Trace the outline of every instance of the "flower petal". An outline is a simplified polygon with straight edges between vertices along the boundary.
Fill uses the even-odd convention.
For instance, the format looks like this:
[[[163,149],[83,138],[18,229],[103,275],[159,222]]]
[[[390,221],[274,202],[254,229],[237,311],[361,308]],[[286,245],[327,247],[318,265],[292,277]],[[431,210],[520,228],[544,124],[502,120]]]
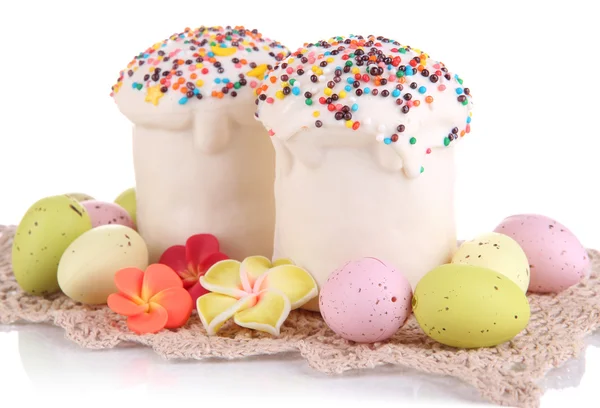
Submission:
[[[134,316],[146,312],[149,308],[148,304],[143,304],[139,305],[134,302],[129,298],[119,293],[114,293],[108,296],[107,301],[108,307],[114,312],[120,315],[127,316]]]
[[[163,329],[168,319],[168,315],[166,309],[159,305],[154,303],[150,303],[148,312],[136,315],[128,318],[127,323],[130,330],[137,334],[155,333]]]
[[[219,243],[216,237],[210,234],[198,234],[190,237],[186,242],[185,249],[186,247],[186,257],[187,263],[195,268],[199,265],[200,261],[209,254],[220,251]]]
[[[230,319],[236,312],[240,311],[252,306],[256,301],[256,296],[248,296],[238,300],[238,299],[225,295],[216,293],[209,293],[198,298],[196,304],[199,317],[208,335],[213,335],[217,333],[226,321]]]
[[[244,286],[248,292],[252,291],[256,281],[269,270],[272,266],[271,261],[267,258],[263,256],[252,256],[244,259],[241,265],[241,278]]]
[[[260,280],[256,282],[255,291],[256,292],[271,288],[277,289],[287,296],[290,301],[292,310],[302,306],[318,295],[318,287],[316,282],[312,276],[305,270],[295,265],[288,264],[275,267],[269,270]]]
[[[287,258],[281,258],[276,260],[272,263],[272,267],[274,267],[284,265],[293,265],[295,264],[291,259]]]
[[[252,307],[241,311],[235,314],[234,319],[235,323],[240,326],[269,333],[275,336],[279,336],[281,326],[289,315],[291,308],[289,299],[282,293],[274,289],[268,289],[258,293],[258,302]]]
[[[131,299],[138,304],[143,303],[140,297],[141,295],[141,291],[144,275],[144,271],[137,268],[125,268],[115,272],[114,281],[117,288],[122,294]]]
[[[165,327],[169,329],[178,328],[186,324],[190,317],[193,309],[193,303],[192,298],[186,289],[178,287],[166,289],[153,296],[150,300],[151,303],[155,303],[160,305],[167,311],[168,317]]]
[[[192,298],[193,303],[195,304],[198,298],[203,295],[210,293],[200,284],[199,280],[198,282],[192,286],[188,288],[187,289],[189,293]]]
[[[186,259],[186,247],[182,245],[176,245],[170,247],[164,251],[159,260],[158,263],[168,266],[172,269],[183,279],[188,273],[188,265]]]
[[[198,264],[198,268],[199,276],[203,275],[215,264],[220,261],[229,259],[229,256],[220,252],[214,252],[203,257]]]
[[[145,271],[142,285],[141,296],[144,301],[148,301],[152,297],[163,290],[174,287],[183,288],[183,283],[179,276],[168,266],[160,264],[151,264]]]
[[[242,284],[240,276],[240,262],[238,261],[229,259],[221,261],[215,264],[209,269],[205,275],[200,277],[200,282],[203,287],[209,291],[233,297],[238,299],[246,295],[246,293],[242,288]]]

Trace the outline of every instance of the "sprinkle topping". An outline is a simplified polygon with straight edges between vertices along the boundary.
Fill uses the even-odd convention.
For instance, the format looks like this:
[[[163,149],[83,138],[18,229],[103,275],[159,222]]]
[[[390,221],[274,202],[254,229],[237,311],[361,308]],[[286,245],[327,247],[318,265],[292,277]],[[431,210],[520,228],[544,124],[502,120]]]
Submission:
[[[199,100],[205,97],[221,99],[225,97],[236,97],[247,88],[256,88],[268,70],[272,69],[275,62],[283,60],[290,52],[278,42],[265,38],[256,30],[248,30],[241,26],[231,27],[201,27],[194,29],[187,28],[181,33],[175,34],[164,40],[155,44],[134,57],[125,70],[121,71],[116,83],[112,88],[111,96],[114,97],[126,86],[141,93],[144,101],[157,107],[165,94],[176,103],[183,105],[194,99]]]
[[[373,133],[377,141],[393,146],[405,157],[431,154],[431,148],[448,146],[470,131],[472,103],[470,90],[464,86],[462,78],[448,70],[442,62],[432,60],[427,53],[384,37],[351,35],[312,43],[307,43],[284,60],[280,61],[265,75],[264,80],[255,90],[257,109],[256,116],[272,134],[285,138],[303,128],[313,126],[317,128],[338,127],[354,131],[360,130]],[[280,112],[289,111],[293,104],[295,118],[281,118]],[[423,171],[421,164],[414,163],[413,174],[418,175]],[[443,125],[445,130],[439,133],[439,127],[422,125],[432,122]]]

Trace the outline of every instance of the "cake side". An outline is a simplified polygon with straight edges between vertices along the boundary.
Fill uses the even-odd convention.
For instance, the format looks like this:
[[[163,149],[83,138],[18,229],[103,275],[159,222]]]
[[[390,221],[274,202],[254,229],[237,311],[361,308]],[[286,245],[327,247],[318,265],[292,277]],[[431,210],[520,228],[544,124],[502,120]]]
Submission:
[[[254,90],[270,68],[289,54],[289,50],[279,43],[264,36],[260,32],[239,26],[201,26],[194,29],[188,28],[154,44],[135,56],[120,74],[111,94],[119,109],[133,124],[133,152],[137,202],[137,218],[140,232],[148,244],[151,262],[157,262],[169,247],[184,244],[189,237],[198,234],[212,234],[218,237],[226,254],[236,258],[256,255],[271,256],[274,218],[273,182],[274,152],[266,130],[254,120]]]

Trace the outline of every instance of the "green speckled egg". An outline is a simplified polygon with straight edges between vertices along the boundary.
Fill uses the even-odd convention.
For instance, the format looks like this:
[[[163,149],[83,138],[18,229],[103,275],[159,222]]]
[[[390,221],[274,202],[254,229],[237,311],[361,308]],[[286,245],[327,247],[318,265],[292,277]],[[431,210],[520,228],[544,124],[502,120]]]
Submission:
[[[135,188],[129,188],[123,192],[115,199],[115,203],[125,209],[128,213],[133,221],[134,225],[137,225],[137,217],[136,219],[137,211],[137,207],[136,192]]]
[[[95,199],[91,196],[84,193],[68,193],[66,195],[80,202],[92,200],[94,200]]]
[[[12,268],[18,284],[24,291],[34,295],[47,295],[58,291],[59,287],[57,279],[58,264],[66,248],[78,237],[92,228],[91,220],[84,207],[76,200],[66,195],[59,195],[41,199],[29,208],[17,228],[12,249]]]
[[[470,348],[491,347],[511,340],[527,326],[530,318],[530,309],[527,297],[516,283],[502,274],[483,267],[459,264],[448,264],[436,268],[424,276],[416,286],[413,299],[413,311],[420,326],[427,335],[442,344],[460,348]]]

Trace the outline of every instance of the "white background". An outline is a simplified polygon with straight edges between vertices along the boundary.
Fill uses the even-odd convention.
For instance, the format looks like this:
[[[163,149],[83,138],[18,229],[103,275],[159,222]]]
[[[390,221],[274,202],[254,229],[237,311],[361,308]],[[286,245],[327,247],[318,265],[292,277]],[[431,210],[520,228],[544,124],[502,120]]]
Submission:
[[[571,229],[587,247],[600,248],[600,199],[595,190],[600,169],[600,131],[597,126],[600,104],[598,29],[593,1],[374,1],[208,1],[3,1],[0,6],[0,90],[2,94],[0,114],[0,224],[16,224],[30,205],[44,196],[80,191],[110,202],[123,190],[135,185],[131,157],[131,125],[119,112],[108,94],[119,73],[135,54],[187,26],[212,25],[246,25],[295,49],[303,43],[351,33],[383,35],[423,50],[461,75],[472,92],[475,108],[471,133],[458,144],[457,221],[461,240],[493,229],[505,216],[531,211],[553,217]],[[270,360],[241,363],[169,366],[146,351],[95,353],[79,350],[61,338],[60,331],[38,328],[4,328],[8,332],[0,333],[0,390],[17,395],[71,378],[71,386],[50,385],[54,391],[72,393],[87,389],[72,382],[82,378],[82,384],[94,383],[103,395],[118,390],[121,399],[141,403],[149,390],[158,392],[151,376],[127,386],[119,380],[140,363],[146,371],[173,378],[173,389],[196,390],[198,404],[206,403],[220,391],[235,394],[233,381],[245,382],[245,376],[264,379],[250,382],[272,396],[285,390],[288,399],[301,388],[307,392],[293,398],[298,403],[302,396],[353,405],[367,399],[399,406],[421,402],[435,404],[427,399],[439,395],[446,402],[468,398],[454,386],[443,392],[438,380],[383,370],[359,377],[329,380],[314,375],[299,361]],[[599,349],[589,348],[586,373],[578,390],[548,392],[542,407],[591,406],[584,401],[596,399],[592,385],[600,379]],[[250,398],[259,392],[246,384],[238,389]]]

